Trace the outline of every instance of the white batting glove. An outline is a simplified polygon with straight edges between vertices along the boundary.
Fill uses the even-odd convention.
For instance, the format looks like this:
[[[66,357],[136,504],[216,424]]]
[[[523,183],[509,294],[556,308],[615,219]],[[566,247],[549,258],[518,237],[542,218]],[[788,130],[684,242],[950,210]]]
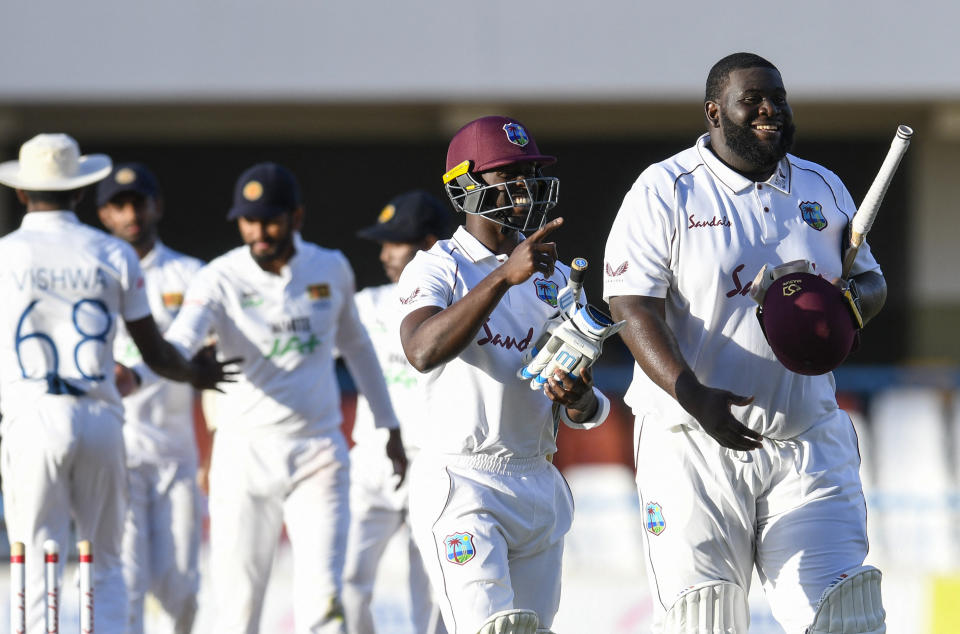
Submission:
[[[601,354],[603,342],[621,329],[626,321],[614,322],[608,315],[591,305],[587,305],[578,309],[570,319],[564,319],[560,316],[551,318],[545,325],[544,332],[538,340],[538,344],[549,334],[544,345],[536,345],[530,352],[530,358],[518,373],[519,378],[530,379],[530,388],[538,391],[559,368],[573,378],[578,376],[581,369],[591,367]]]

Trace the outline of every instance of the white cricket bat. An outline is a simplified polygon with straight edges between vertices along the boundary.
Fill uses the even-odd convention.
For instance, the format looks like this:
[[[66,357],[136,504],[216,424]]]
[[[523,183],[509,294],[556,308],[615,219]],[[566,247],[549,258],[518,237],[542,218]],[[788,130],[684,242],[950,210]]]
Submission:
[[[841,276],[844,280],[848,278],[858,251],[865,237],[872,227],[882,201],[903,156],[909,146],[913,133],[913,129],[905,125],[899,125],[889,150],[874,180],[854,216],[852,223],[852,228],[849,247],[844,257]]]

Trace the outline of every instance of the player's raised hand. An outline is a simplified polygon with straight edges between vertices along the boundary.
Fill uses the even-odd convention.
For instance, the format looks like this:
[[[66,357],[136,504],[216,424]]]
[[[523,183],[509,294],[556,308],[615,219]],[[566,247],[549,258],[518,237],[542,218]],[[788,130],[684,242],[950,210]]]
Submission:
[[[502,273],[510,286],[523,283],[535,273],[539,273],[549,278],[553,273],[557,257],[556,243],[552,242],[545,242],[546,237],[560,226],[563,222],[563,218],[559,217],[546,224],[517,245],[501,268]]]
[[[692,412],[704,431],[724,447],[741,451],[746,451],[761,448],[762,435],[750,429],[738,421],[731,412],[731,405],[741,406],[748,405],[753,401],[753,397],[740,396],[724,390],[703,386],[697,397],[697,403]]]
[[[192,376],[190,382],[193,387],[199,390],[206,389],[214,389],[222,392],[218,386],[219,383],[236,382],[235,376],[241,371],[235,368],[229,369],[225,366],[236,365],[244,360],[240,357],[236,357],[221,361],[217,359],[215,345],[211,344],[200,349],[190,361]]]

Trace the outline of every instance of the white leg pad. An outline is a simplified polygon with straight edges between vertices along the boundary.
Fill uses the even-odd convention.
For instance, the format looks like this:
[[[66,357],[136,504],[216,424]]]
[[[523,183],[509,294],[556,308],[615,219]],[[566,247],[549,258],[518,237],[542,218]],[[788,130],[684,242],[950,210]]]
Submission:
[[[536,630],[536,634],[555,634],[552,630],[541,628]]]
[[[838,577],[825,589],[820,598],[812,624],[807,630],[807,634],[882,634],[886,632],[884,611],[881,599],[881,572],[873,566],[861,566],[847,571]]]
[[[486,622],[482,625],[477,634],[537,634],[539,622],[538,616],[535,611],[524,609],[517,609],[498,612],[488,618]]]
[[[669,634],[745,634],[749,627],[749,609],[747,597],[744,589],[734,583],[723,581],[709,581],[692,586],[681,593],[667,613],[664,622],[664,633]]]

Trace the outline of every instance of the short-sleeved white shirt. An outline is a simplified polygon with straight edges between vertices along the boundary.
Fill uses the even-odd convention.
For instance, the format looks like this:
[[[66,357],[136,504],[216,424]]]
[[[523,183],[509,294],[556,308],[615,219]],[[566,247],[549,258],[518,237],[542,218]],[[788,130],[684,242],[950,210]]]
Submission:
[[[193,388],[188,384],[161,379],[147,384],[123,399],[125,421],[124,434],[128,463],[133,464],[146,460],[169,459],[180,461],[195,461],[196,457],[193,422]],[[201,260],[179,253],[157,241],[153,249],[140,260],[146,282],[146,290],[152,316],[162,333],[168,329],[182,306],[186,291],[192,278],[203,265]],[[124,326],[120,323],[115,343],[115,356],[117,361],[131,367],[141,363],[142,358],[137,347]]]
[[[566,285],[570,268],[558,262],[550,279],[535,274],[527,282],[509,288],[473,340],[457,357],[427,373],[423,382],[422,450],[443,454],[485,454],[500,457],[532,458],[554,453],[559,411],[542,391],[530,390],[529,381],[517,378],[523,352],[540,332],[545,320],[556,312],[555,294]],[[439,241],[428,251],[420,251],[402,272],[397,291],[404,315],[426,306],[445,308],[458,301],[505,261],[507,256],[494,254],[461,226],[451,239]]]
[[[424,377],[409,364],[402,347],[399,331],[403,315],[397,296],[397,284],[388,284],[366,288],[356,293],[355,300],[360,320],[370,336],[383,372],[395,412],[400,423],[401,435],[408,457],[413,457],[420,447],[420,436],[423,432],[423,417],[422,384]],[[352,435],[354,442],[359,445],[369,444],[376,449],[379,455],[384,455],[382,449],[387,440],[387,431],[375,429],[374,417],[366,397],[359,393],[357,400],[356,412]]]
[[[38,396],[45,393],[83,395],[105,401],[119,409],[121,404],[114,377],[113,345],[119,319],[130,321],[146,318],[150,311],[144,288],[144,279],[136,253],[129,245],[103,232],[80,223],[74,213],[67,211],[27,212],[20,227],[0,240],[0,344],[0,388],[2,392],[4,413],[10,415],[29,412]]]
[[[749,427],[771,438],[792,438],[837,408],[833,375],[806,376],[793,373],[779,364],[765,339],[755,315],[756,304],[749,296],[749,285],[764,263],[779,264],[799,259],[812,260],[818,273],[828,279],[839,277],[847,225],[857,208],[839,178],[823,166],[787,155],[767,182],[757,183],[726,167],[709,149],[709,135],[703,135],[695,146],[645,170],[625,197],[608,237],[605,255],[604,298],[635,295],[666,298],[666,317],[685,359],[703,384],[756,398],[750,406],[733,408],[735,416]],[[652,413],[665,424],[697,424],[675,400],[654,384],[637,365],[625,400],[636,412]],[[881,270],[866,244],[860,249],[852,273]]]
[[[237,382],[220,385],[225,394],[218,398],[218,432],[277,426],[290,434],[310,436],[337,426],[342,420],[333,351],[336,347],[347,360],[370,357],[372,364],[363,364],[363,375],[376,375],[382,387],[382,376],[369,339],[358,318],[354,301],[355,286],[353,272],[343,253],[305,242],[296,234],[294,239],[295,253],[277,275],[263,270],[254,260],[247,246],[238,247],[212,261],[198,272],[187,291],[182,309],[167,333],[167,339],[192,356],[212,330],[218,339],[217,347],[220,358],[243,357]],[[378,420],[396,424],[385,387],[375,395]],[[368,377],[354,376],[358,383]]]

